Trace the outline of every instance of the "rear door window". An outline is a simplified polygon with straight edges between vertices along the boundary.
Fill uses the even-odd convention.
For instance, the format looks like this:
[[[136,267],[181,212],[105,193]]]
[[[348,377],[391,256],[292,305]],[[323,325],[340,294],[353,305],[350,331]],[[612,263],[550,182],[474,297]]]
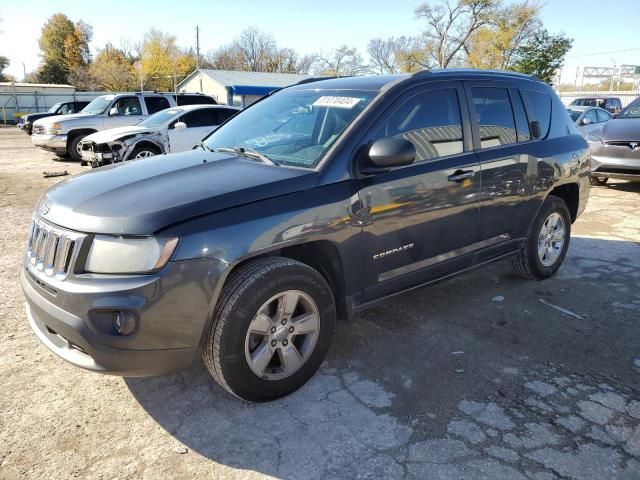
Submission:
[[[510,93],[516,124],[518,142],[529,141],[531,138],[529,123],[521,96],[517,90],[513,89]]]
[[[604,122],[608,121],[611,117],[611,115],[607,112],[603,110],[599,110],[595,113],[597,114],[598,123]]]
[[[217,115],[210,109],[200,109],[187,113],[181,117],[181,121],[187,125],[187,128],[192,128],[209,126],[217,124],[214,122],[217,121]]]
[[[586,112],[584,117],[583,118],[583,122],[584,124],[584,120],[589,120],[589,123],[597,123],[598,121],[595,110],[590,110]]]
[[[481,148],[488,148],[517,143],[517,135],[514,114],[507,88],[483,87],[472,87],[472,97],[475,113],[475,117],[477,121]]]
[[[530,121],[538,121],[540,129],[540,138],[545,138],[548,134],[550,127],[551,120],[552,102],[551,98],[548,94],[540,92],[528,90],[521,91],[527,105],[527,108]]]
[[[148,114],[151,115],[157,112],[165,109],[170,107],[168,99],[164,97],[158,96],[151,96],[145,97],[145,101],[147,108]]]

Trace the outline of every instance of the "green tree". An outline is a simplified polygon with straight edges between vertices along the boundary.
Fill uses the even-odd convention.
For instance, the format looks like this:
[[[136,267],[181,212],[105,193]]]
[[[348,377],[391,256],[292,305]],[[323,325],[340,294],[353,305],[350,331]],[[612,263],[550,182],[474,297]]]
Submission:
[[[170,91],[174,89],[174,82],[178,82],[195,69],[195,55],[192,50],[187,51],[180,49],[177,45],[175,36],[160,31],[152,28],[145,36],[140,51],[140,62],[146,88],[157,90]]]
[[[41,51],[42,61],[39,71],[39,80],[48,83],[67,83],[67,78],[74,68],[87,65],[91,61],[89,45],[92,35],[91,26],[81,21],[74,23],[65,15],[61,13],[56,13],[43,25],[39,42],[39,46]]]
[[[100,90],[117,91],[130,91],[139,89],[139,80],[138,73],[131,61],[122,50],[115,48],[109,43],[96,56],[88,71],[88,79],[94,87]]]
[[[467,54],[468,65],[474,68],[507,69],[512,65],[515,53],[519,46],[529,41],[533,35],[541,26],[541,21],[539,17],[540,4],[526,0],[519,3],[512,4],[496,9],[488,24],[475,31],[470,37],[464,48]]]
[[[517,49],[515,53],[515,62],[513,63],[512,70],[528,74],[536,75],[543,81],[547,83],[552,83],[554,75],[562,67],[566,55],[572,46],[573,40],[565,36],[564,34],[552,35],[545,29],[540,29],[533,34],[531,39],[525,44]]]

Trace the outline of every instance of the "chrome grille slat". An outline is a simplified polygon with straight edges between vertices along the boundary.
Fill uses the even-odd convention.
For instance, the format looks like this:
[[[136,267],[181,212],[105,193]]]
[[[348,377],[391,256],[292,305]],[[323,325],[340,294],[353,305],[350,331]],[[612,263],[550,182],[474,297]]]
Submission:
[[[27,262],[34,266],[36,270],[42,272],[49,277],[54,277],[59,280],[64,280],[71,269],[76,251],[76,246],[85,235],[70,231],[48,224],[37,218],[33,220],[30,230],[30,234],[27,244]]]

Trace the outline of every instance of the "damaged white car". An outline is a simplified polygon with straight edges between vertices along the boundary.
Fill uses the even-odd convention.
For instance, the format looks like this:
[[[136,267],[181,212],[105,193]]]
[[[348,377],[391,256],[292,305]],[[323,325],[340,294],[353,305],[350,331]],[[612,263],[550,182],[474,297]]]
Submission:
[[[152,115],[137,125],[110,129],[94,133],[84,138],[80,144],[82,165],[94,168],[114,163],[168,153],[173,153],[192,149],[205,137],[216,128],[238,112],[241,108],[225,105],[191,105],[165,109]]]

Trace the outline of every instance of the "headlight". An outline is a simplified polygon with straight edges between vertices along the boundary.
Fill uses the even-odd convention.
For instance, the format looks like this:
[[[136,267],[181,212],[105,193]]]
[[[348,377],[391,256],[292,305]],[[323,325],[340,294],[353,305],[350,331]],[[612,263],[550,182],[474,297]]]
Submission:
[[[46,133],[51,135],[60,134],[62,130],[60,124],[58,123],[54,123],[49,126],[45,129]]]
[[[134,238],[128,238],[100,235],[95,235],[85,263],[85,271],[93,273],[119,274],[148,273],[160,269],[168,262],[178,242],[178,238],[158,238],[154,237]]]

